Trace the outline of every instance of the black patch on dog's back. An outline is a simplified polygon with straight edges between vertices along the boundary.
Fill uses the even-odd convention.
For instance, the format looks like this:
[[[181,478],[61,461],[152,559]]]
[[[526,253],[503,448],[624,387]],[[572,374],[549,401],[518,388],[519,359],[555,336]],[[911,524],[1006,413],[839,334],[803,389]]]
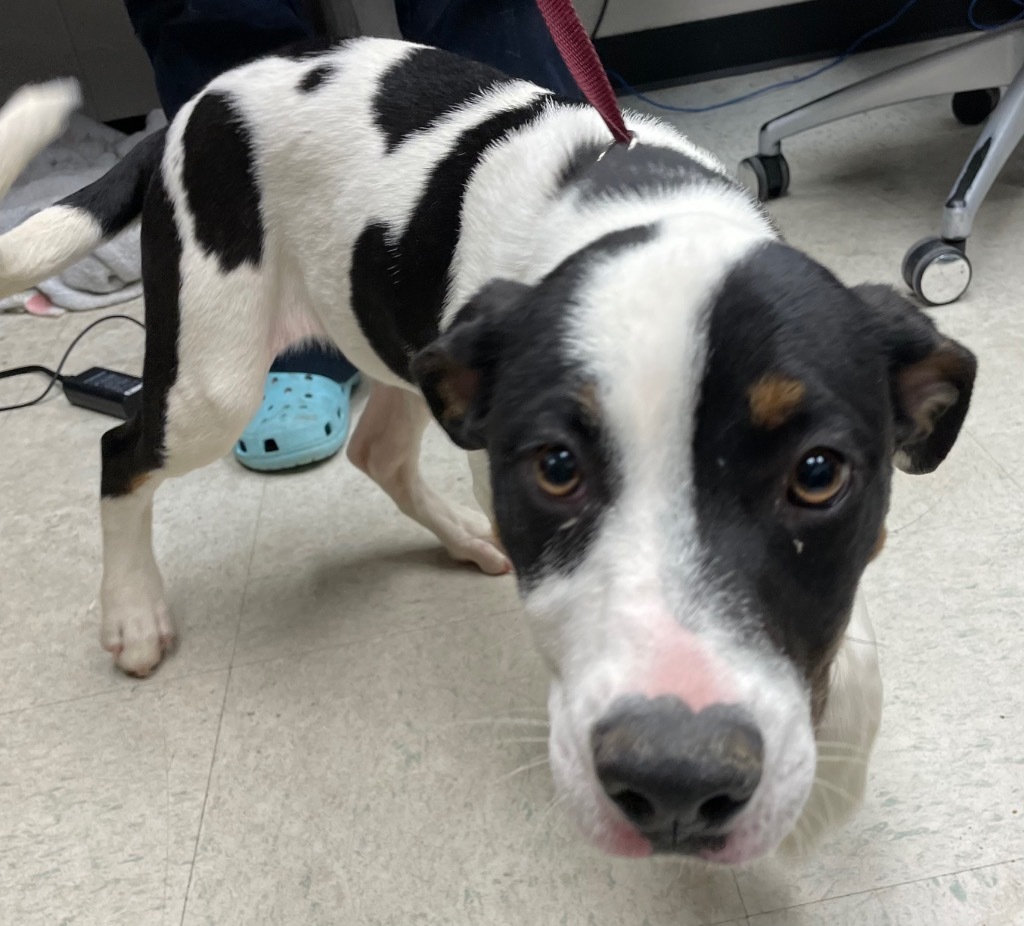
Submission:
[[[200,97],[189,117],[183,136],[184,159],[182,177],[186,195],[194,220],[197,241],[206,253],[217,257],[222,272],[230,272],[246,262],[257,268],[262,260],[264,234],[253,144],[248,127],[226,92],[210,92]]]
[[[334,74],[335,68],[332,64],[321,64],[312,68],[303,76],[298,85],[298,91],[302,93],[309,93],[317,89],[320,85]]]
[[[578,190],[583,198],[590,200],[603,197],[630,194],[641,196],[666,189],[680,188],[699,183],[716,183],[725,187],[734,186],[734,181],[685,154],[669,148],[645,144],[641,141],[631,149],[622,144],[607,146],[589,145],[577,151],[563,169],[558,181],[558,191]]]
[[[610,146],[588,145],[575,152],[563,169],[555,187],[559,195],[575,190],[586,202],[607,197],[628,196],[638,198],[668,190],[678,190],[697,185],[712,186],[741,193],[749,198],[752,208],[761,215],[768,227],[781,239],[780,230],[773,216],[740,184],[732,178],[709,167],[687,154],[663,146],[645,144],[642,139],[633,148],[618,144]]]
[[[159,164],[164,149],[166,129],[160,129],[139,142],[129,153],[105,174],[92,183],[59,201],[57,205],[70,206],[87,212],[99,223],[104,238],[109,238],[126,227],[139,216],[155,169]]]
[[[351,274],[352,305],[364,335],[392,372],[409,381],[410,356],[436,337],[447,288],[449,269],[461,228],[461,209],[467,183],[487,147],[536,118],[547,101],[545,97],[529,104],[496,114],[463,133],[449,154],[435,168],[400,240],[389,241],[390,231],[384,223],[372,223],[365,228],[354,245]]]
[[[503,83],[511,82],[513,78],[491,67],[433,48],[415,48],[390,67],[383,75],[373,101],[373,109],[377,125],[386,136],[386,151],[391,152],[410,136],[429,127],[476,95]]]

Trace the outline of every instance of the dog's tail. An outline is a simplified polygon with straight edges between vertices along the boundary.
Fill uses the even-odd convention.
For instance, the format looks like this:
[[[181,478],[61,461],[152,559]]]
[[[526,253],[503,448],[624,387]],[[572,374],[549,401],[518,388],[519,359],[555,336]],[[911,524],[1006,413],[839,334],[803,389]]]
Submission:
[[[93,183],[36,214],[0,237],[0,297],[20,292],[61,271],[128,226],[139,216],[149,182],[162,154],[165,134],[162,130],[144,139],[119,163]],[[0,198],[4,195],[34,156],[62,134],[81,99],[78,84],[73,80],[59,80],[19,89],[0,110]]]

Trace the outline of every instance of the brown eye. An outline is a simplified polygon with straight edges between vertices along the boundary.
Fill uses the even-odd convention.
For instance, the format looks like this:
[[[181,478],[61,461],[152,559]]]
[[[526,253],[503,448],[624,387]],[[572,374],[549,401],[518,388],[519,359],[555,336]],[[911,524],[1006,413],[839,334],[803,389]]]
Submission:
[[[571,451],[563,447],[553,446],[544,448],[538,454],[535,463],[535,476],[538,486],[548,495],[561,498],[571,494],[582,484],[582,477],[577,459]]]
[[[790,475],[789,486],[790,498],[794,503],[808,507],[827,507],[838,498],[849,482],[850,468],[841,455],[834,451],[824,448],[817,448],[804,454]]]

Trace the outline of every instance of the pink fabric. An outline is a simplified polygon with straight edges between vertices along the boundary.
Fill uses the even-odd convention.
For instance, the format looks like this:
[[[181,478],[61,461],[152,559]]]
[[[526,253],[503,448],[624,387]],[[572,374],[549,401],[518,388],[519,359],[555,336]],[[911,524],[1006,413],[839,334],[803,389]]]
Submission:
[[[54,305],[48,297],[41,293],[34,293],[26,299],[24,304],[26,311],[30,314],[41,316],[58,316],[64,314],[64,310]]]

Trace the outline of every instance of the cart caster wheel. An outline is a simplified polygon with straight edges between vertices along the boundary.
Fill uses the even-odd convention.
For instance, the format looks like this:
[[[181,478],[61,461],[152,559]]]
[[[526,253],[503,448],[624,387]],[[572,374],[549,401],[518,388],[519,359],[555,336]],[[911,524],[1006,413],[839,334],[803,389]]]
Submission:
[[[738,167],[737,174],[739,180],[755,193],[758,199],[763,202],[783,196],[788,190],[790,179],[789,165],[783,155],[763,155],[759,154],[743,160]]]
[[[963,250],[965,244],[947,242],[940,238],[924,238],[909,249],[903,260],[902,273],[904,280],[919,298],[932,305],[942,305],[952,303],[961,297],[970,284],[972,273],[970,263]]]
[[[955,118],[963,125],[974,126],[983,123],[994,110],[1000,101],[1000,90],[996,88],[982,89],[955,93],[952,98],[952,111]]]

